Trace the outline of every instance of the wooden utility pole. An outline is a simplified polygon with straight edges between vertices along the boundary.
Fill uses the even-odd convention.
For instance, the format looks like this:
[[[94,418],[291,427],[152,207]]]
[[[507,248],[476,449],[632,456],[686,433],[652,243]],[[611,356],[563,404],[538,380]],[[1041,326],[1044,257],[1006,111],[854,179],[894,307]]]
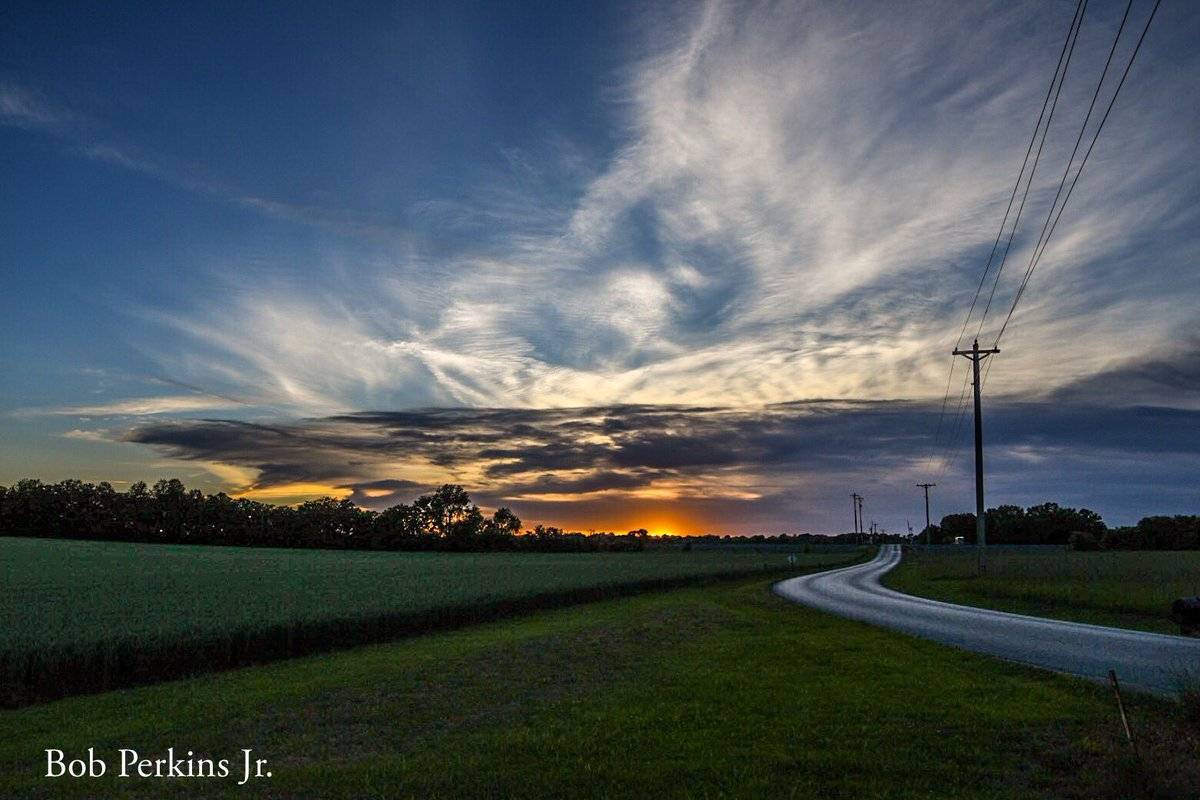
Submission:
[[[954,349],[953,355],[965,357],[972,361],[974,396],[974,433],[975,455],[976,521],[978,568],[980,574],[986,574],[986,530],[984,498],[981,402],[980,363],[989,356],[1001,352],[996,348],[981,350],[976,338],[971,350]]]
[[[925,503],[925,514],[926,524],[925,528],[926,538],[926,544],[931,546],[931,531],[930,512],[929,489],[938,485],[934,483],[924,483],[915,485],[924,489]]]
[[[859,506],[860,496],[856,493],[852,493],[852,507],[854,518],[854,533],[857,535],[861,533],[860,528]]]
[[[857,498],[858,516],[860,528],[860,533],[865,534],[865,523],[863,515],[863,496],[859,495]]]

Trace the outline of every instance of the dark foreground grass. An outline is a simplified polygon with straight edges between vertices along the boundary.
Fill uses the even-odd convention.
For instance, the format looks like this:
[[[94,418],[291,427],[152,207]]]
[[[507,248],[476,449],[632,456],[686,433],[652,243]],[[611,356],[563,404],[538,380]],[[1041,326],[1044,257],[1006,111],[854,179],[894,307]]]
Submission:
[[[751,547],[708,552],[650,551],[643,553],[486,553],[482,554],[355,552],[163,545],[0,538],[0,705],[13,707],[30,702],[130,686],[392,639],[537,610],[744,575],[787,571],[789,555],[800,565],[827,566],[854,562],[865,549],[811,548],[812,552],[757,552]]]
[[[1144,787],[1121,743],[1111,697],[1099,687],[974,655],[793,606],[771,594],[762,578],[609,601],[349,651],[0,713],[0,797],[474,798],[928,798],[1138,798]],[[248,746],[267,759],[273,776],[238,788],[235,779],[48,779],[39,777],[45,747],[78,754],[93,746],[112,762],[119,746],[157,759],[167,748],[230,758]],[[1153,780],[1162,797],[1196,797],[1197,742],[1183,734],[1179,714],[1162,701],[1132,698],[1130,711],[1138,733],[1169,731],[1174,752]]]
[[[1168,614],[1173,599],[1200,594],[1200,551],[1150,551],[1079,552],[1059,547],[989,547],[987,576],[977,576],[974,547],[937,546],[930,548],[915,547],[907,550],[901,565],[886,576],[883,583],[900,591],[946,601],[1026,614],[1164,633],[1180,633]]]

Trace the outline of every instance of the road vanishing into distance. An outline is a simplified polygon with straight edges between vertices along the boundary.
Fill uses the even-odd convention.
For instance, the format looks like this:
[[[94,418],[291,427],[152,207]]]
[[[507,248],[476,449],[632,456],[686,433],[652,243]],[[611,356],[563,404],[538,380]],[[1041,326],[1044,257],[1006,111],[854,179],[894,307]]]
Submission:
[[[1061,621],[947,603],[900,593],[882,586],[879,579],[902,560],[899,545],[883,546],[875,559],[864,564],[783,580],[774,586],[775,592],[786,599],[847,618],[882,626],[964,649],[1090,679],[1107,680],[1108,670],[1115,670],[1122,685],[1154,694],[1175,694],[1185,673],[1200,677],[1200,639]]]

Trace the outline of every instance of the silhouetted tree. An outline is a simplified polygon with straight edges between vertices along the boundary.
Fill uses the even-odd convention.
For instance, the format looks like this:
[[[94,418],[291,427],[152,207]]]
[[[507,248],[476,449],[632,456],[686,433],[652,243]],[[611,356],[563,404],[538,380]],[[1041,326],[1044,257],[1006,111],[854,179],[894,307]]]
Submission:
[[[1019,506],[1013,505],[1002,505],[992,509],[988,509],[986,514],[987,534],[988,541],[998,543],[1029,543],[1030,535],[1026,523],[1026,511]]]
[[[1099,540],[1107,528],[1098,514],[1087,509],[1078,509],[1062,507],[1055,503],[1045,503],[1029,507],[1026,511],[1026,522],[1030,543],[1043,544],[1068,544],[1071,533],[1078,532],[1087,533]]]
[[[1189,515],[1143,517],[1135,526],[1107,530],[1102,541],[1105,549],[1150,549],[1169,550],[1200,549],[1200,516]]]
[[[941,543],[953,543],[959,535],[968,543],[975,543],[976,516],[971,513],[956,513],[943,517],[939,526],[941,534]]]

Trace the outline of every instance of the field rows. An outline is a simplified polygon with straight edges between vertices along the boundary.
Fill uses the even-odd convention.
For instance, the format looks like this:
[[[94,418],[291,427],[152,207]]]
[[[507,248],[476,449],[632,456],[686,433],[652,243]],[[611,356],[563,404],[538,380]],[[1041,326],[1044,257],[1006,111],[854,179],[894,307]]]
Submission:
[[[482,620],[504,614],[713,577],[787,569],[790,554],[797,567],[844,563],[857,557],[858,551],[839,548],[813,553],[757,552],[750,548],[722,551],[570,554],[510,553],[463,554],[358,552],[206,547],[0,538],[0,669],[4,702],[11,704],[83,691],[92,691],[367,642]]]

